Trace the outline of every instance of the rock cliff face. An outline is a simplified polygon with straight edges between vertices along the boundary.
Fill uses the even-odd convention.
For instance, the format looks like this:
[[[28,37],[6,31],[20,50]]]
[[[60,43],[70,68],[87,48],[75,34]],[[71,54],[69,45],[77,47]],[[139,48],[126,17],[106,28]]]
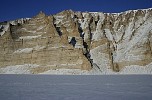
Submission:
[[[35,67],[30,66],[28,69],[32,74],[41,73],[53,69],[58,69],[62,68],[67,69],[75,69],[90,70],[95,68],[101,71],[112,70],[116,72],[120,72],[127,66],[133,66],[131,65],[140,66],[146,66],[152,62],[152,9],[147,9],[143,10],[136,10],[128,11],[120,13],[115,13],[89,12],[75,12],[71,10],[66,10],[61,12],[54,15],[48,16],[41,12],[37,15],[32,18],[28,19],[21,19],[14,21],[4,22],[0,23],[0,68],[4,69],[8,66],[23,65],[27,64],[34,65],[38,65]]]

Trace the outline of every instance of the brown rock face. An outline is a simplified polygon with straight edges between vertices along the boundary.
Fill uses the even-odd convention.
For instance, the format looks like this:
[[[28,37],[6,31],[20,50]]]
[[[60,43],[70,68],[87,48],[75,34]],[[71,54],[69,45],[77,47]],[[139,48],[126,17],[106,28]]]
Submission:
[[[147,10],[128,11],[116,14],[110,14],[99,12],[75,12],[71,10],[66,10],[59,13],[55,15],[49,16],[46,15],[42,12],[30,19],[22,19],[14,21],[8,22],[4,22],[0,23],[0,67],[4,67],[8,66],[30,64],[35,64],[40,66],[38,67],[30,69],[32,73],[38,73],[53,69],[65,68],[66,69],[75,69],[90,70],[94,67],[97,66],[100,70],[111,69],[115,71],[121,71],[125,66],[136,65],[144,66],[152,62],[152,9],[145,9]]]
[[[40,66],[37,68],[33,68],[31,69],[32,73],[38,73],[46,71],[52,69],[66,68],[67,69],[76,69],[89,70],[91,69],[91,65],[85,56],[82,52],[82,48],[75,48],[73,44],[68,40],[68,36],[76,39],[75,36],[79,37],[78,26],[75,25],[75,22],[71,21],[70,24],[74,26],[70,26],[73,30],[70,32],[67,31],[67,27],[63,26],[65,25],[58,26],[54,23],[55,19],[53,16],[49,16],[45,15],[42,11],[40,13],[26,22],[24,23],[12,25],[13,24],[8,24],[8,29],[3,36],[0,37],[1,46],[0,51],[1,49],[0,63],[0,67],[11,66],[17,65],[32,64],[36,64]]]

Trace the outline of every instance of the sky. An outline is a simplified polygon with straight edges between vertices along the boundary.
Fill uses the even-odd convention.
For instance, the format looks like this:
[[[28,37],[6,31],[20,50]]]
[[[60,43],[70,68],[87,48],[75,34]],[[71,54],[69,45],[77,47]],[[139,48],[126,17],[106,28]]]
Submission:
[[[49,15],[55,14],[64,10],[73,9],[71,10],[78,11],[83,11],[96,12],[100,12],[115,13],[122,12],[128,10],[144,9],[148,8],[152,8],[152,0],[1,0],[0,3],[0,22],[5,21],[13,20],[21,18],[30,18],[34,16],[40,12],[41,11],[45,12],[48,16]]]

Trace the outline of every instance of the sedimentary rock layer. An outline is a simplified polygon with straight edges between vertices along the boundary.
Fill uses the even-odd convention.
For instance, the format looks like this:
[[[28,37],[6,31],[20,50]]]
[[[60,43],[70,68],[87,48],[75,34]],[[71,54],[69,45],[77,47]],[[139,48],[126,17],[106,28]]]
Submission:
[[[14,21],[4,22],[0,23],[0,67],[15,65],[31,64],[35,64],[39,65],[39,67],[31,70],[37,73],[51,69],[57,69],[61,68],[74,69],[90,70],[94,67],[101,69],[111,69],[114,71],[119,71],[126,66],[137,65],[144,66],[152,62],[152,9],[146,9],[144,10],[133,10],[120,13],[110,13],[94,12],[77,12],[70,10],[66,10],[56,14],[48,16],[41,12],[37,15],[32,18],[26,19],[22,19]]]

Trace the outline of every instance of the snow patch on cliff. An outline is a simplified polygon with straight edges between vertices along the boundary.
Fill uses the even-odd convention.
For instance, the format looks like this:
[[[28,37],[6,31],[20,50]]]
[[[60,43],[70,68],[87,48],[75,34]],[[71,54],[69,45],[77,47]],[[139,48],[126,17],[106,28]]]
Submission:
[[[31,19],[32,18],[21,18],[21,19],[10,21],[8,22],[12,25],[22,24]]]
[[[34,49],[32,48],[26,48],[22,49],[19,49],[14,52],[15,53],[28,53],[32,51]]]
[[[0,31],[1,29],[0,33],[0,36],[4,35],[5,33],[9,28],[9,23],[5,24],[7,25],[0,25]]]
[[[22,36],[18,38],[21,39],[28,40],[38,38],[42,36],[40,35],[36,35],[38,36]]]

